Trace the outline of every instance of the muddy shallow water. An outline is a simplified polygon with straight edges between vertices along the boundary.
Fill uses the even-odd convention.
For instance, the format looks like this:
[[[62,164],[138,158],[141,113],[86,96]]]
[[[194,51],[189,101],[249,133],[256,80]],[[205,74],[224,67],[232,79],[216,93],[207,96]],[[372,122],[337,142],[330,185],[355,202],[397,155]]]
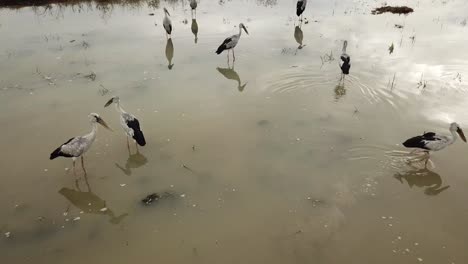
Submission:
[[[114,6],[104,9],[86,5],[81,7],[0,9],[0,124],[2,128],[0,165],[2,169],[0,189],[0,255],[3,263],[126,263],[135,262],[210,263],[468,263],[468,229],[464,226],[468,220],[466,163],[468,146],[460,141],[431,157],[436,168],[416,164],[408,165],[401,141],[428,130],[449,134],[447,125],[454,120],[468,130],[467,100],[468,53],[464,51],[468,38],[465,11],[468,5],[465,1],[392,1],[387,4],[411,6],[415,12],[407,16],[369,14],[383,1],[309,1],[305,14],[306,21],[299,29],[293,0],[263,1],[205,1],[199,3],[196,21],[192,20],[188,2],[162,1],[158,5]],[[74,177],[69,159],[48,160],[50,152],[69,138],[90,131],[87,114],[98,112],[115,131],[100,129],[96,141],[85,157],[88,176],[84,176],[79,166]],[[136,153],[133,144],[129,155],[115,109],[102,107],[114,95],[120,96],[122,106],[140,119],[148,144]],[[218,56],[214,52],[224,38],[237,33],[239,22],[244,22],[251,35],[243,34],[236,50],[236,63],[228,65],[225,52]],[[341,86],[338,62],[342,44],[346,38],[352,61],[351,73]],[[167,41],[162,27],[163,7],[168,7],[174,27],[172,42]],[[154,192],[171,194],[148,206],[142,204],[141,199]],[[194,21],[198,27],[197,40],[192,32]]]

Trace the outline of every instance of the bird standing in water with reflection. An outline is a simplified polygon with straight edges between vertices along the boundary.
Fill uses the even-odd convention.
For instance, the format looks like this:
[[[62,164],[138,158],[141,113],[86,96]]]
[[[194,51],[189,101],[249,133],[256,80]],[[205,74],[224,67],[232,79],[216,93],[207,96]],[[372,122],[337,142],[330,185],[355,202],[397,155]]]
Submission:
[[[103,119],[99,115],[95,113],[90,113],[89,117],[92,128],[91,132],[83,136],[74,137],[70,139],[55,150],[50,154],[50,161],[58,157],[65,157],[73,159],[73,170],[75,174],[75,163],[77,158],[81,156],[81,162],[84,173],[86,174],[84,163],[83,155],[87,152],[95,140],[98,128],[97,127],[97,123],[110,130],[111,130]]]
[[[237,45],[242,33],[242,29],[248,34],[249,34],[246,28],[243,23],[240,23],[239,26],[239,34],[233,35],[232,36],[225,39],[223,43],[219,46],[216,52],[217,55],[221,54],[224,50],[228,50],[228,55],[227,53],[228,59],[228,64],[229,62],[229,50],[233,49],[232,50],[233,56],[233,61],[235,61],[235,56],[234,49],[236,46]]]
[[[164,10],[165,16],[163,20],[163,26],[166,32],[166,38],[171,38],[172,28],[172,23],[169,17],[170,15],[166,8],[162,9]]]
[[[140,126],[139,120],[135,116],[131,114],[126,112],[120,105],[120,100],[117,96],[112,98],[106,103],[104,107],[107,107],[113,103],[116,105],[116,109],[120,114],[120,121],[121,125],[127,136],[127,145],[129,153],[130,151],[130,147],[128,137],[132,137],[134,140],[138,152],[138,145],[142,146],[146,146],[146,141]]]
[[[454,143],[459,136],[465,143],[466,141],[465,135],[460,127],[457,123],[451,123],[449,129],[451,133],[449,136],[437,134],[433,132],[426,132],[422,135],[413,137],[402,143],[407,148],[417,148],[411,153],[424,152],[426,158],[425,165],[427,165],[429,158],[430,151],[437,151],[441,150],[450,145]]]

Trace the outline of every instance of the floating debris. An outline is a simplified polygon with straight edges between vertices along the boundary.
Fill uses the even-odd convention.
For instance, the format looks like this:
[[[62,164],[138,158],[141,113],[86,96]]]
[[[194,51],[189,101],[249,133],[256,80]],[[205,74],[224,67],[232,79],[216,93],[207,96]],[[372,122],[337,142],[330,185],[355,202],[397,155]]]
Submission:
[[[270,121],[263,119],[265,120],[261,120],[257,122],[257,125],[260,126],[266,126],[270,124]]]
[[[402,29],[404,26],[403,25],[395,24],[395,28]]]
[[[421,258],[417,258],[418,261],[421,262],[424,260]]]
[[[72,219],[74,220],[72,221],[78,221],[82,218],[78,217],[76,217]]]
[[[154,16],[156,14],[152,13],[147,14],[150,16]]]
[[[411,8],[406,6],[382,6],[384,7],[375,8],[372,12],[373,15],[376,15],[385,13],[400,14],[398,15],[404,14],[408,14],[413,12],[415,11]]]
[[[68,42],[72,43],[76,41],[77,40],[71,40]]]
[[[125,187],[127,185],[125,184],[120,184],[121,187]]]
[[[97,76],[94,72],[92,72],[89,74],[84,76],[84,77],[89,79],[93,81],[95,81]]]
[[[101,212],[106,212],[108,209],[104,207],[105,208],[100,209]]]
[[[388,51],[389,49],[389,54],[392,54],[394,51],[394,45],[393,42],[390,47],[389,45]]]
[[[162,192],[161,194],[157,193],[153,193],[148,195],[143,199],[140,201],[145,205],[149,205],[162,199],[169,198],[173,198],[174,196],[174,194],[166,191],[167,192]]]
[[[6,238],[10,238],[11,234],[11,232],[8,232],[4,233],[4,234]]]

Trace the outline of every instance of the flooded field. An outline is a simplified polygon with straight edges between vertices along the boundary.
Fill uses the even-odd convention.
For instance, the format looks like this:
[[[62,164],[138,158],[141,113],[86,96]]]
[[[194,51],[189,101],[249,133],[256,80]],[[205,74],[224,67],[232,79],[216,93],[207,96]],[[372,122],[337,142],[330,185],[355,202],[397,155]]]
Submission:
[[[433,1],[308,1],[303,23],[298,23],[295,0],[200,0],[196,17],[192,17],[189,2],[172,0],[119,5],[56,5],[0,10],[0,147],[1,182],[0,187],[0,254],[2,263],[280,263],[435,263],[468,263],[468,204],[467,145],[460,141],[430,156],[434,166],[408,162],[409,154],[400,142],[429,130],[449,135],[449,124],[455,121],[468,130],[468,89],[467,16],[468,2],[463,0]],[[75,176],[70,158],[48,159],[51,152],[70,138],[90,132],[88,113],[99,113],[114,132],[99,128],[96,141],[85,155],[86,176],[78,159]],[[115,107],[103,108],[111,97],[119,95],[122,107],[138,117],[146,138],[146,146],[128,149]],[[243,33],[235,50],[236,61],[228,64],[226,52],[216,56],[215,51],[225,38],[238,33],[242,21],[250,34]],[[407,15],[371,14],[373,9],[384,5],[408,5],[415,11]],[[342,83],[339,65],[344,40],[348,41],[347,51],[353,65]],[[168,40],[162,24],[166,6],[173,24],[172,38]],[[147,206],[141,200],[155,192],[157,199]]]

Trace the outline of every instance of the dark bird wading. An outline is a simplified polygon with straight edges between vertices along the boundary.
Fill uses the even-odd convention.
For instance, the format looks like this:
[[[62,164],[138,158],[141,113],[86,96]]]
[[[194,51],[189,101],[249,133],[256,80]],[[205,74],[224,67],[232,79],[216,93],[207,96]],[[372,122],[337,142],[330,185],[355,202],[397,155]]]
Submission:
[[[302,15],[305,10],[307,4],[307,0],[298,0],[296,6],[296,14],[299,18],[300,16],[300,21],[302,21]]]

